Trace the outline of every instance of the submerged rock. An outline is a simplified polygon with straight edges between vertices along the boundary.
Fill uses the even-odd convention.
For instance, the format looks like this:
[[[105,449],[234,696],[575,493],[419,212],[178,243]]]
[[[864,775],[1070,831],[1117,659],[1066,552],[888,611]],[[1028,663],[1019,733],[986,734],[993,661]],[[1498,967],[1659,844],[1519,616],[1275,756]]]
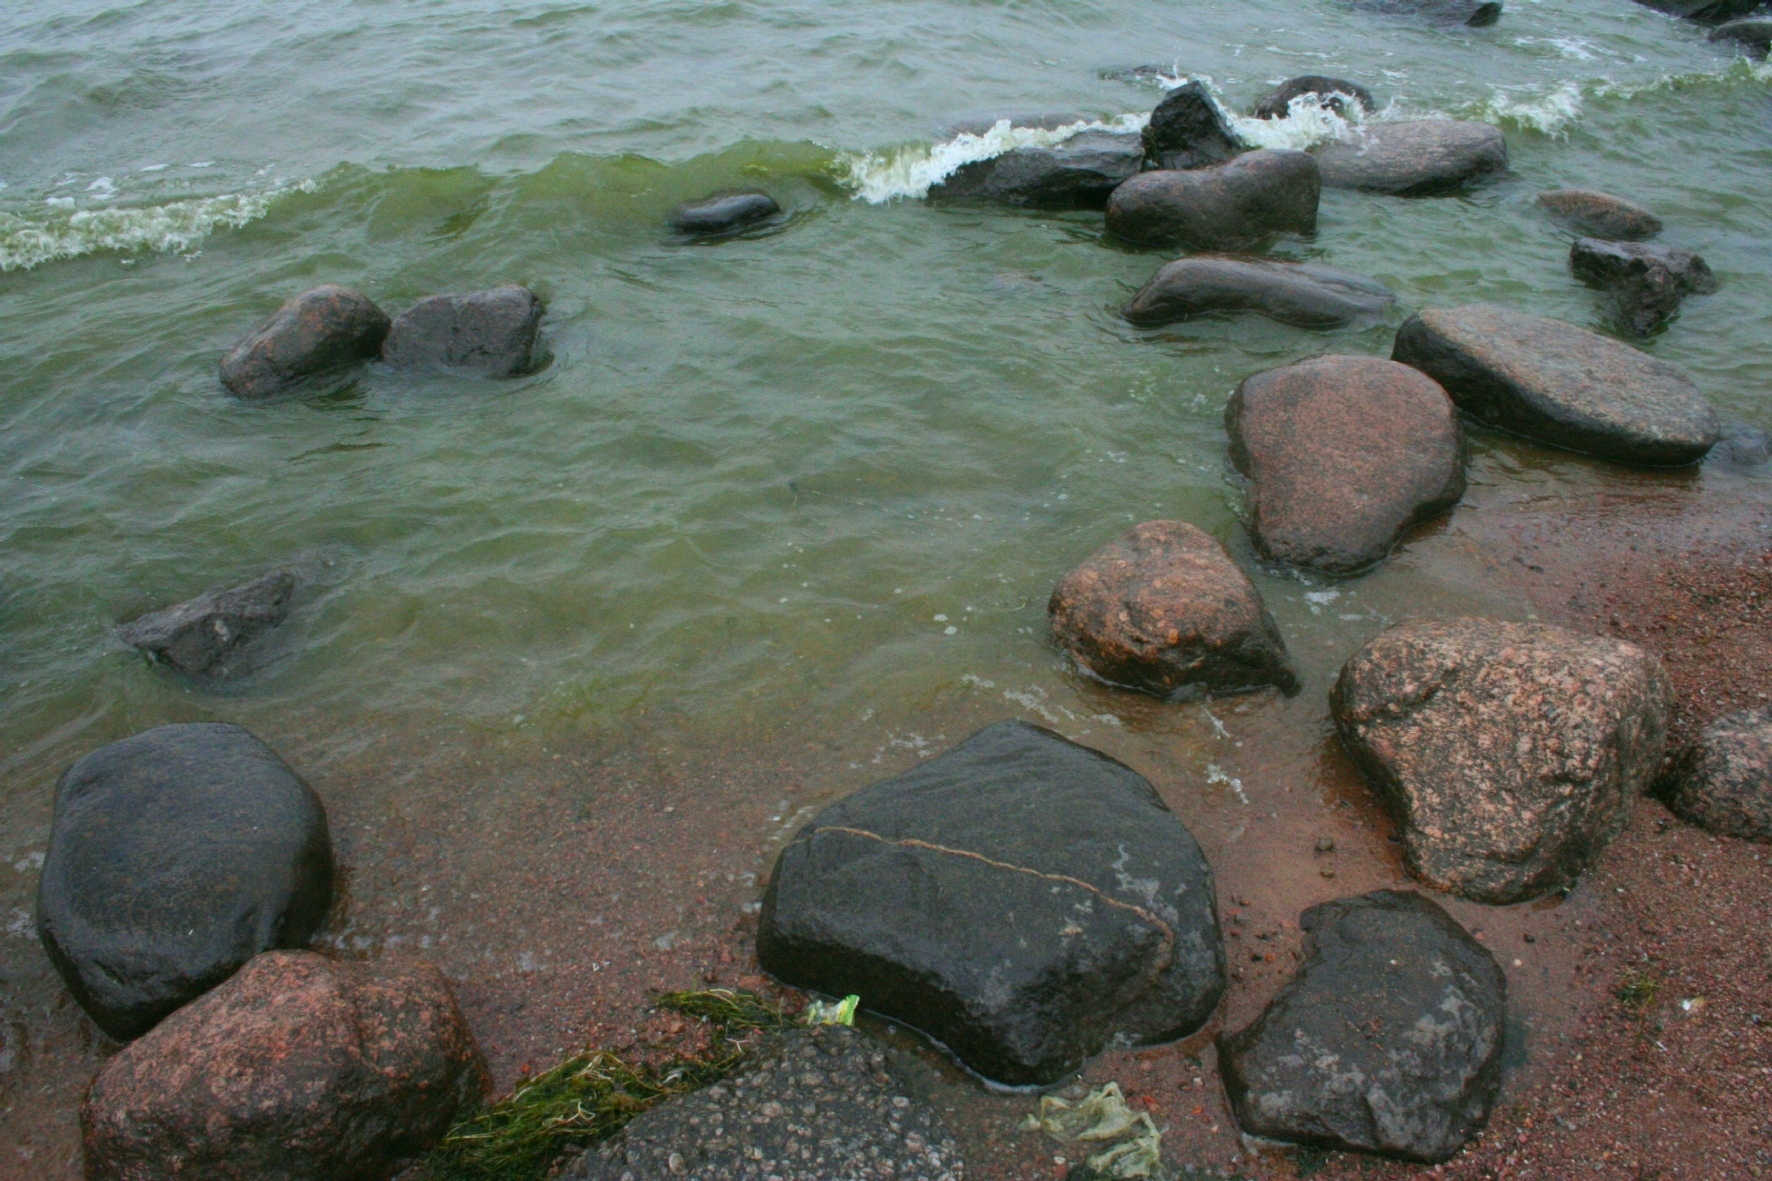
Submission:
[[[1101,208],[1118,185],[1143,170],[1144,148],[1138,132],[1084,131],[1051,148],[1021,148],[990,159],[969,163],[929,190],[929,199],[939,202],[974,202],[1045,208]]]
[[[455,1118],[478,1102],[488,1082],[479,1051],[441,972],[427,963],[390,970],[379,965],[334,962],[308,952],[271,952],[255,958],[228,982],[181,1010],[108,1061],[96,1077],[80,1110],[89,1181],[384,1181],[407,1159],[435,1145]]]
[[[1299,687],[1282,638],[1256,587],[1214,538],[1188,523],[1161,520],[1142,523],[1125,536],[1101,548],[1057,583],[1047,609],[1054,639],[1088,671],[1110,683],[1166,697],[1192,691],[1236,693],[1272,685],[1291,693]]]
[[[1331,709],[1343,744],[1374,785],[1398,824],[1409,870],[1434,888],[1482,902],[1510,905],[1570,885],[1625,825],[1632,804],[1657,775],[1663,754],[1673,692],[1657,658],[1632,644],[1543,625],[1461,619],[1404,623],[1386,630],[1346,663],[1331,694]]]
[[[382,351],[382,361],[396,368],[435,366],[469,370],[494,378],[519,376],[536,368],[541,358],[539,331],[544,308],[539,298],[526,287],[508,285],[464,295],[439,295],[422,300],[394,320]]]
[[[1731,20],[1712,30],[1708,39],[1714,42],[1732,42],[1742,46],[1755,55],[1765,58],[1772,50],[1772,17],[1762,17]]]
[[[1281,84],[1257,102],[1253,113],[1259,119],[1287,118],[1290,114],[1290,104],[1296,99],[1305,95],[1316,95],[1321,106],[1345,117],[1351,102],[1367,113],[1377,110],[1373,95],[1366,87],[1343,79],[1317,75],[1307,75],[1291,79]]]
[[[766,221],[780,214],[781,210],[777,202],[768,195],[759,191],[741,191],[721,194],[679,205],[670,218],[670,228],[685,236],[712,236],[734,233]]]
[[[1686,293],[1712,293],[1718,288],[1714,275],[1702,257],[1694,253],[1663,246],[1582,238],[1573,243],[1570,262],[1573,274],[1589,286],[1606,291],[1611,296],[1618,325],[1632,335],[1647,336],[1676,313]]]
[[[1718,418],[1698,388],[1682,370],[1613,339],[1558,321],[1539,318],[1488,304],[1476,304],[1450,309],[1429,309],[1407,320],[1398,332],[1392,358],[1419,369],[1440,383],[1463,411],[1484,422],[1545,443],[1622,462],[1649,465],[1680,465],[1700,460],[1718,438]]]
[[[1725,422],[1720,429],[1719,442],[1710,454],[1710,458],[1720,458],[1741,467],[1754,467],[1765,463],[1772,458],[1772,435],[1760,428],[1741,422]]]
[[[1622,199],[1591,190],[1569,189],[1540,192],[1536,202],[1558,220],[1585,237],[1616,241],[1636,241],[1654,237],[1663,230],[1663,222],[1651,212]]]
[[[1503,11],[1503,4],[1498,0],[1355,0],[1355,8],[1391,16],[1420,18],[1434,24],[1473,27],[1488,27],[1498,23]]]
[[[1765,0],[1636,0],[1641,4],[1671,15],[1709,25],[1719,25],[1756,14],[1765,9]]]
[[[336,285],[322,285],[293,297],[225,354],[220,365],[221,381],[232,394],[244,398],[270,397],[378,355],[391,325],[386,313],[359,292]]]
[[[1403,196],[1425,196],[1455,191],[1509,168],[1505,137],[1498,128],[1479,122],[1431,119],[1418,121],[1365,124],[1349,139],[1328,145],[1317,152],[1323,186],[1330,188],[1352,189]]]
[[[1724,716],[1707,725],[1693,745],[1681,754],[1662,792],[1673,812],[1709,832],[1763,842],[1772,842],[1772,709],[1757,709]]]
[[[1126,320],[1140,326],[1160,325],[1215,311],[1254,310],[1282,323],[1309,328],[1334,328],[1383,315],[1396,301],[1395,294],[1374,280],[1349,272],[1321,266],[1259,259],[1195,256],[1165,264],[1121,311]]]
[[[1454,404],[1438,384],[1412,368],[1374,357],[1326,355],[1255,375],[1240,384],[1224,411],[1233,465],[1250,480],[1251,531],[1261,552],[1279,561],[1336,574],[1354,573],[1384,559],[1409,529],[1452,508],[1465,490],[1463,438]]]
[[[141,1035],[170,1013],[221,983],[259,952],[305,944],[331,906],[333,862],[326,817],[319,798],[268,747],[239,726],[217,723],[162,725],[95,750],[70,766],[58,785],[49,844],[38,888],[38,935],[72,995],[107,1035],[122,1041]]]
[[[1416,893],[1382,890],[1311,907],[1300,918],[1306,957],[1298,973],[1249,1027],[1219,1039],[1219,1062],[1229,1100],[1243,1131],[1256,1136],[1432,1163],[1451,1158],[1485,1126],[1499,1089],[1506,1014],[1506,977],[1492,955],[1438,905]]]
[[[1236,155],[1243,147],[1203,83],[1192,81],[1170,91],[1154,110],[1142,135],[1149,159],[1163,169],[1182,170],[1219,164]]]
[[[1117,761],[1036,726],[1012,720],[987,727],[947,753],[832,805],[799,832],[777,858],[759,920],[758,951],[763,968],[791,986],[837,995],[859,994],[864,1008],[922,1030],[987,1079],[1013,1086],[1058,1080],[1116,1039],[1140,1044],[1173,1040],[1198,1028],[1212,1014],[1225,985],[1224,952],[1215,912],[1213,875],[1193,838],[1144,778]]]
[[[1217,166],[1192,169],[1153,171],[1133,177],[1114,190],[1107,204],[1107,229],[1127,241],[1152,244],[1177,244],[1200,250],[1238,250],[1253,247],[1280,233],[1312,233],[1316,227],[1320,188],[1317,161],[1307,153],[1288,150],[1256,150]]]
[[[149,613],[115,629],[120,640],[189,675],[223,678],[240,671],[234,659],[242,646],[286,618],[297,580],[290,571],[276,571],[247,584],[225,589],[210,590],[189,601]]]

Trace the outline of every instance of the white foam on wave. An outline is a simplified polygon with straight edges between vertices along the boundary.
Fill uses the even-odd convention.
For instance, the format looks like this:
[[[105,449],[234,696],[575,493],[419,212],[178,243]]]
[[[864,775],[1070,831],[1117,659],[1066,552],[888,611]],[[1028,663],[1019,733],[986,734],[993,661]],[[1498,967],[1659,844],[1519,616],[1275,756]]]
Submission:
[[[1516,91],[1509,88],[1496,88],[1489,99],[1472,113],[1486,121],[1512,125],[1518,129],[1532,131],[1555,138],[1565,137],[1570,126],[1580,119],[1583,108],[1583,93],[1581,85],[1573,81],[1566,81],[1547,92],[1528,92],[1516,98]]]
[[[930,188],[968,164],[995,157],[1020,148],[1053,146],[1082,131],[1101,130],[1128,132],[1142,130],[1148,115],[1124,115],[1112,120],[1083,120],[1050,129],[1012,125],[1009,119],[1001,119],[983,133],[963,132],[946,141],[925,145],[908,145],[879,152],[845,154],[838,159],[857,198],[872,204],[926,196]]]

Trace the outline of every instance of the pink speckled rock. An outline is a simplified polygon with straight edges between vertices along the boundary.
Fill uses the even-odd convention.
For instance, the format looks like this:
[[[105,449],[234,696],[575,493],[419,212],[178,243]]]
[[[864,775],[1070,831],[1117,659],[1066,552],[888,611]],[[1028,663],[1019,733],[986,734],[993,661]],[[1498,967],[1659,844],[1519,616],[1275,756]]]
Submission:
[[[1666,794],[1669,806],[1684,819],[1714,833],[1772,843],[1772,710],[1758,709],[1719,718],[1706,727],[1695,744],[1682,754]]]

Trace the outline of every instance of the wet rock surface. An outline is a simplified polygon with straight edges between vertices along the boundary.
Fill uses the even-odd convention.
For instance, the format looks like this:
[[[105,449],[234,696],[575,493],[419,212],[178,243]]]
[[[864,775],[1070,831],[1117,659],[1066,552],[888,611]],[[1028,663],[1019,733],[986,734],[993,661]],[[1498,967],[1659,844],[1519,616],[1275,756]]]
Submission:
[[[1395,294],[1375,280],[1347,271],[1317,265],[1237,257],[1192,256],[1164,265],[1121,311],[1124,318],[1139,326],[1158,326],[1215,311],[1256,311],[1281,323],[1308,328],[1334,328],[1382,316],[1397,302]]]
[[[1680,755],[1660,792],[1676,814],[1709,832],[1772,843],[1772,709],[1758,709],[1727,715],[1706,726],[1694,744]]]
[[[1507,905],[1572,885],[1594,856],[1621,831],[1631,807],[1660,771],[1672,701],[1672,689],[1656,657],[1632,644],[1544,625],[1461,619],[1399,623],[1373,640],[1345,665],[1331,694],[1331,710],[1343,745],[1377,790],[1399,826],[1409,871],[1435,888],[1481,902]]]
[[[1654,237],[1663,230],[1663,222],[1651,212],[1623,199],[1591,190],[1567,189],[1541,192],[1536,202],[1554,218],[1585,237],[1614,241],[1638,241]]]
[[[1138,132],[1084,131],[1051,148],[1021,148],[990,159],[969,163],[929,190],[930,200],[949,203],[984,203],[1043,208],[1101,208],[1114,188],[1143,170],[1145,151]]]
[[[1306,75],[1290,79],[1281,84],[1258,101],[1253,112],[1256,117],[1264,119],[1287,118],[1290,113],[1290,104],[1296,99],[1306,95],[1315,95],[1321,106],[1345,117],[1353,106],[1367,113],[1376,111],[1376,102],[1370,90],[1360,84],[1343,79],[1318,75]]]
[[[1161,520],[1144,523],[1100,549],[1058,582],[1047,607],[1054,639],[1088,671],[1110,683],[1166,697],[1192,692],[1236,693],[1272,685],[1293,692],[1298,683],[1281,636],[1254,585],[1214,538],[1188,523]]]
[[[1454,405],[1438,384],[1410,367],[1373,357],[1325,356],[1255,375],[1240,384],[1224,411],[1233,464],[1250,480],[1251,531],[1261,552],[1277,560],[1338,575],[1359,571],[1385,558],[1410,527],[1445,512],[1458,502],[1465,489],[1463,437]]]
[[[1503,12],[1503,4],[1498,0],[1355,0],[1355,8],[1389,16],[1415,18],[1437,25],[1482,28],[1497,24]]]
[[[1772,435],[1760,428],[1741,422],[1726,422],[1721,427],[1719,441],[1707,458],[1719,458],[1739,467],[1753,467],[1761,465],[1772,459]]]
[[[224,981],[255,955],[270,949],[303,945],[319,925],[331,903],[333,862],[325,813],[317,796],[267,746],[240,727],[219,722],[163,725],[100,748],[71,765],[58,786],[53,823],[38,892],[38,935],[71,993],[104,1032],[118,1041],[140,1036],[171,1012]]]
[[[115,629],[120,640],[188,675],[223,678],[240,673],[239,649],[287,617],[297,581],[290,571],[276,571],[252,582],[227,589],[210,590],[191,600],[149,613]]]
[[[1151,171],[1129,179],[1113,191],[1106,206],[1108,231],[1128,241],[1153,244],[1178,244],[1198,250],[1238,250],[1252,247],[1280,233],[1314,233],[1321,188],[1316,160],[1305,152],[1266,149],[1250,152],[1222,165],[1195,169]]]
[[[1719,25],[1752,15],[1764,9],[1766,0],[1636,0],[1641,4],[1668,14],[1708,25]]]
[[[1407,320],[1398,331],[1392,358],[1419,369],[1440,383],[1462,410],[1485,423],[1559,447],[1636,465],[1680,465],[1701,459],[1718,438],[1719,419],[1687,373],[1614,339],[1562,322],[1530,316],[1486,303],[1425,311]]]
[[[1505,137],[1497,127],[1479,122],[1431,119],[1407,122],[1375,123],[1358,128],[1350,139],[1328,145],[1317,152],[1323,187],[1353,189],[1402,196],[1425,196],[1456,191],[1509,168]]]
[[[539,297],[525,287],[508,285],[463,295],[442,295],[426,298],[395,318],[383,347],[382,360],[395,368],[443,367],[473,371],[488,377],[515,377],[535,369],[542,359],[539,331],[544,309]]]
[[[915,1067],[900,1056],[891,1056],[852,1027],[827,1025],[788,1032],[750,1068],[734,1078],[641,1114],[610,1145],[592,1150],[561,1172],[562,1181],[733,1181],[769,1178],[787,1181],[960,1181],[966,1171],[958,1150],[930,1105],[913,1096],[921,1089],[903,1075]]]
[[[1582,238],[1572,244],[1571,269],[1577,279],[1610,295],[1618,325],[1631,335],[1647,336],[1676,314],[1685,295],[1711,293],[1717,289],[1716,279],[1701,255],[1660,245]]]
[[[1250,1026],[1219,1039],[1219,1061],[1231,1105],[1244,1132],[1279,1140],[1375,1153],[1426,1163],[1446,1161],[1485,1125],[1499,1089],[1506,1013],[1506,977],[1491,955],[1435,903],[1415,893],[1384,890],[1313,906],[1299,920],[1306,935],[1305,960],[1296,976]]]
[[[1142,135],[1149,160],[1165,170],[1184,170],[1223,163],[1242,150],[1242,146],[1205,86],[1197,81],[1192,81],[1170,91],[1154,110]]]
[[[378,356],[391,324],[387,315],[363,294],[339,285],[322,285],[293,297],[225,354],[219,367],[222,384],[234,395],[247,399],[267,397],[294,390],[308,382]]]
[[[1013,720],[989,726],[955,748],[901,775],[874,785],[828,808],[797,834],[776,859],[761,913],[757,948],[763,968],[789,985],[834,995],[859,994],[864,1008],[924,1031],[985,1078],[1012,1085],[1052,1083],[1119,1036],[1132,1043],[1170,1041],[1199,1027],[1214,1009],[1225,985],[1224,951],[1216,917],[1212,873],[1192,836],[1144,778],[1117,761],[1038,727]]]
[[[1766,57],[1772,50],[1772,15],[1751,18],[1731,20],[1713,29],[1708,38],[1714,42],[1730,42],[1738,44],[1757,56]]]
[[[110,1059],[96,1077],[80,1112],[88,1177],[92,1181],[149,1181],[222,1178],[250,1181],[378,1181],[392,1176],[403,1161],[435,1144],[455,1117],[479,1100],[488,1083],[478,1050],[441,972],[426,963],[399,967],[335,962],[308,952],[271,952],[256,958],[228,981]]]
[[[715,236],[734,233],[761,224],[781,213],[780,205],[771,197],[759,191],[745,191],[717,195],[679,205],[670,218],[670,227],[678,233],[687,236]]]

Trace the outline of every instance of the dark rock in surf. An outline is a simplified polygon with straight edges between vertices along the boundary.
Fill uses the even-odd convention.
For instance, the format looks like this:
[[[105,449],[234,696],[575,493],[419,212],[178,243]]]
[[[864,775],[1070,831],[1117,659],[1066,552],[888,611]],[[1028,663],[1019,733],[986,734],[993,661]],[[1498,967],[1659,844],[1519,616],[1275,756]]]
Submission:
[[[1226,983],[1211,871],[1190,833],[1143,777],[1116,761],[1041,728],[1012,720],[988,727],[949,752],[832,805],[799,832],[777,858],[760,918],[758,949],[762,967],[790,985],[834,995],[859,994],[867,1009],[927,1032],[985,1078],[1011,1085],[1052,1083],[1116,1039],[1137,1043],[1170,1041],[1197,1028],[1211,1015]]]
[[[1570,261],[1573,274],[1587,285],[1608,292],[1613,303],[1616,321],[1629,335],[1648,336],[1676,314],[1686,293],[1705,294],[1717,290],[1716,278],[1702,258],[1694,253],[1657,245],[1583,238],[1573,244]]]
[[[1661,792],[1672,810],[1684,819],[1712,833],[1772,843],[1772,709],[1758,709],[1725,716],[1705,727],[1694,744],[1681,754]]]
[[[1273,685],[1293,693],[1299,686],[1282,638],[1256,587],[1214,538],[1190,524],[1161,520],[1142,523],[1126,535],[1100,549],[1061,579],[1049,599],[1048,612],[1053,638],[1087,671],[1107,682],[1168,698],[1189,693],[1238,693]]]
[[[545,310],[539,298],[525,287],[508,285],[464,295],[442,295],[426,298],[394,319],[382,351],[382,361],[396,368],[443,367],[469,371],[493,378],[514,377],[534,370],[542,358],[539,328]]]
[[[1708,39],[1714,42],[1731,42],[1741,45],[1754,55],[1765,57],[1772,52],[1772,16],[1728,21],[1712,30]]]
[[[1659,11],[1706,25],[1720,25],[1759,13],[1766,7],[1766,0],[1636,0],[1641,4]]]
[[[1664,229],[1661,220],[1647,210],[1617,197],[1590,190],[1569,189],[1541,192],[1536,201],[1556,219],[1585,237],[1615,241],[1636,241],[1654,237]]]
[[[1153,111],[1143,135],[1147,155],[1154,164],[1164,169],[1183,170],[1224,163],[1243,149],[1217,104],[1201,82],[1193,81],[1171,90]]]
[[[1255,375],[1241,383],[1225,407],[1232,462],[1250,481],[1251,532],[1261,552],[1281,562],[1335,574],[1354,573],[1384,559],[1409,529],[1452,508],[1465,490],[1463,437],[1454,403],[1436,383],[1413,368],[1371,356],[1323,356]]]
[[[1322,107],[1345,117],[1351,102],[1367,113],[1376,111],[1376,100],[1367,88],[1351,81],[1326,76],[1308,75],[1289,79],[1263,97],[1256,105],[1253,113],[1257,118],[1266,119],[1287,118],[1290,113],[1290,105],[1294,100],[1307,95],[1315,96]]]
[[[1688,464],[1702,458],[1718,438],[1719,419],[1687,373],[1617,340],[1578,327],[1484,303],[1449,309],[1429,309],[1411,318],[1398,330],[1392,358],[1419,369],[1445,388],[1462,410],[1481,421],[1551,445],[1627,463],[1661,466]]]
[[[1479,122],[1434,119],[1417,121],[1367,124],[1356,130],[1350,139],[1330,144],[1317,152],[1324,187],[1359,190],[1402,196],[1425,196],[1455,191],[1508,169],[1508,155],[1505,138],[1498,128]]]
[[[246,584],[226,589],[213,589],[186,602],[148,613],[115,629],[120,640],[187,674],[221,679],[241,671],[235,658],[246,644],[287,617],[296,583],[293,573],[278,570]]]
[[[293,297],[225,354],[220,365],[220,378],[230,393],[243,398],[271,397],[378,355],[391,325],[388,316],[362,293],[336,285],[322,285]]]
[[[1772,459],[1772,435],[1760,428],[1741,422],[1726,422],[1721,426],[1719,441],[1707,458],[1724,460],[1738,467],[1753,467],[1761,465]]]
[[[765,193],[754,191],[744,191],[717,195],[677,206],[670,220],[671,229],[685,236],[704,237],[730,234],[759,225],[780,214],[781,210],[777,202]]]
[[[1306,957],[1297,974],[1250,1026],[1219,1038],[1219,1062],[1229,1100],[1243,1132],[1267,1138],[1432,1163],[1449,1159],[1485,1126],[1499,1090],[1506,1018],[1506,976],[1491,954],[1438,905],[1416,893],[1382,890],[1313,906],[1300,917]]]
[[[140,1036],[171,1012],[220,984],[260,951],[304,945],[323,919],[331,903],[333,862],[325,812],[318,797],[273,751],[244,729],[227,723],[163,725],[102,747],[73,763],[58,785],[52,827],[38,892],[38,935],[72,995],[106,1034],[121,1041]]]
[[[1139,134],[1086,130],[1051,148],[1020,148],[993,158],[965,165],[928,191],[931,201],[951,203],[981,203],[1064,209],[1103,207],[1114,188],[1144,169],[1144,147]]]
[[[1180,245],[1199,250],[1237,250],[1250,248],[1280,233],[1312,233],[1316,227],[1320,188],[1317,161],[1307,153],[1287,150],[1257,150],[1217,166],[1187,170],[1152,171],[1135,176],[1114,190],[1107,204],[1107,229],[1130,242]]]
[[[1420,19],[1432,24],[1445,26],[1488,27],[1498,23],[1503,11],[1503,4],[1498,0],[1355,0],[1355,8],[1388,16]]]
[[[1372,279],[1334,268],[1261,259],[1193,255],[1164,265],[1121,311],[1126,320],[1140,326],[1160,325],[1219,310],[1251,310],[1280,322],[1306,328],[1334,328],[1383,315],[1397,301],[1394,293]]]

